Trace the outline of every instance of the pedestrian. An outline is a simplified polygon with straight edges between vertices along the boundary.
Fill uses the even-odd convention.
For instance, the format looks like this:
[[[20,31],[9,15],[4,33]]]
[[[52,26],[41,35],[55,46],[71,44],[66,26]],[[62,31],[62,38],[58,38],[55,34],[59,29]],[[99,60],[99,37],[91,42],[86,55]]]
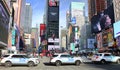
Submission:
[[[72,51],[71,49],[69,54],[72,55]]]

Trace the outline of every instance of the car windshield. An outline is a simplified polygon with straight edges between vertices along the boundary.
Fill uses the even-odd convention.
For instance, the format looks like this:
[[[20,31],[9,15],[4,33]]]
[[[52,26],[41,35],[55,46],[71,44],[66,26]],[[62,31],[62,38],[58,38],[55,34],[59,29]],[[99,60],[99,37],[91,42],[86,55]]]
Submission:
[[[8,57],[10,55],[4,55],[1,57]]]
[[[93,56],[102,56],[102,54],[96,54]]]
[[[53,57],[57,57],[59,55],[53,55]]]
[[[25,58],[30,58],[30,56],[24,55],[22,56]]]

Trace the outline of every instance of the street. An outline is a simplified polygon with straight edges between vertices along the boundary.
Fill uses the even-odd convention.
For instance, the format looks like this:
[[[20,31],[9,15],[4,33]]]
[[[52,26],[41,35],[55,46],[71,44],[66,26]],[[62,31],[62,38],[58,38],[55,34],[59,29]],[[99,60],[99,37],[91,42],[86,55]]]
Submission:
[[[0,70],[119,70],[120,69],[120,65],[116,64],[93,64],[90,62],[89,61],[87,62],[82,63],[80,66],[76,66],[71,64],[59,66],[58,67],[52,64],[48,63],[49,62],[49,58],[48,57],[44,57],[39,60],[41,61],[39,65],[34,67],[22,66],[16,66],[8,67],[0,66]]]

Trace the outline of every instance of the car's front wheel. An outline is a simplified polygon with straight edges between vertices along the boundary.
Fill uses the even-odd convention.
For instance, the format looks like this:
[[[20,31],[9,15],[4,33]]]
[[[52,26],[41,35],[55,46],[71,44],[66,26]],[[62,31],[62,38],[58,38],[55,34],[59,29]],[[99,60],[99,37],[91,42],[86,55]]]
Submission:
[[[105,64],[106,62],[104,59],[100,61],[102,64]]]
[[[81,62],[78,60],[75,62],[76,66],[79,66]]]
[[[28,62],[28,66],[30,67],[34,66],[34,62],[33,61],[29,61],[31,62]]]
[[[9,61],[8,61],[6,62],[5,63],[5,67],[11,67],[12,65],[13,64]]]
[[[118,59],[117,62],[117,64],[120,64],[120,59]]]
[[[61,61],[56,61],[56,66],[60,66],[61,65]]]

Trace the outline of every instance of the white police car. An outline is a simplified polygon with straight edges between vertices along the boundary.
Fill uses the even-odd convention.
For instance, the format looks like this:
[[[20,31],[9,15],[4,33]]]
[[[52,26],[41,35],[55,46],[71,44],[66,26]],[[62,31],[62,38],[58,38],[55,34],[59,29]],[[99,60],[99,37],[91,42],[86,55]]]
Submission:
[[[76,64],[77,66],[81,64],[82,62],[82,61],[81,57],[74,57],[70,55],[65,53],[60,53],[62,54],[54,54],[50,59],[50,63],[56,64],[56,66],[60,66],[61,64],[68,63]]]
[[[40,61],[39,60],[38,58],[33,58],[29,57],[25,54],[6,54],[8,55],[4,55],[1,60],[1,62],[0,60],[1,64],[7,66],[5,67],[9,67],[13,65],[28,65],[29,67],[32,66],[38,65]]]
[[[110,53],[96,53],[98,54],[94,54],[92,58],[92,62],[95,62],[93,63],[97,62],[101,62],[103,64],[107,62],[114,62],[120,64],[120,56],[115,56]]]

